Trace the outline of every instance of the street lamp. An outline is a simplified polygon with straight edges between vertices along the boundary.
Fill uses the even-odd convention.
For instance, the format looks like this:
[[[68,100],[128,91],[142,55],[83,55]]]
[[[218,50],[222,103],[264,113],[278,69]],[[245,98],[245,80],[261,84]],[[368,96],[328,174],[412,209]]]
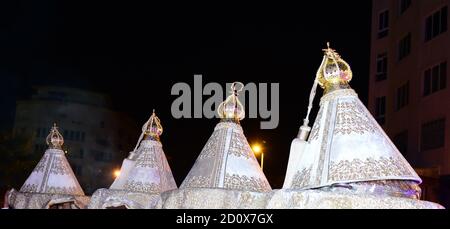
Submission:
[[[264,160],[264,156],[263,147],[258,143],[254,143],[251,148],[252,148],[253,151],[255,155],[256,155],[260,154],[261,156],[261,170],[263,170]]]
[[[116,178],[120,175],[120,169],[116,169],[113,171],[113,175],[115,179]]]

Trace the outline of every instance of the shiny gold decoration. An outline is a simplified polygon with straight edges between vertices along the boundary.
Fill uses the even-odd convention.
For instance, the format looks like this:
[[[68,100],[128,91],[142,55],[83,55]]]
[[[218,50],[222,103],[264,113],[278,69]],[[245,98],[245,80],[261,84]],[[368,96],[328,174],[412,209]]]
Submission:
[[[228,121],[232,121],[237,123],[245,117],[245,110],[238,98],[238,92],[242,91],[243,87],[244,87],[242,83],[238,82],[234,82],[231,87],[231,95],[227,97],[227,99],[219,105],[218,110],[219,117],[223,120]],[[240,86],[239,88],[237,87]]]
[[[351,80],[353,75],[350,67],[348,63],[343,60],[340,56],[335,50],[330,48],[329,41],[327,44],[327,48],[323,49],[324,53],[324,57],[322,63],[317,72],[317,78],[320,86],[325,89],[325,93],[338,89],[349,88],[348,84]]]
[[[155,111],[154,109],[153,112],[147,123],[143,126],[143,130],[142,130],[146,136],[148,136],[156,140],[159,140],[159,138],[163,131],[163,127],[162,127],[160,119],[156,116]]]
[[[55,122],[49,134],[46,139],[46,142],[50,149],[61,149],[63,144],[64,144],[64,140],[63,137],[58,130],[56,123]]]

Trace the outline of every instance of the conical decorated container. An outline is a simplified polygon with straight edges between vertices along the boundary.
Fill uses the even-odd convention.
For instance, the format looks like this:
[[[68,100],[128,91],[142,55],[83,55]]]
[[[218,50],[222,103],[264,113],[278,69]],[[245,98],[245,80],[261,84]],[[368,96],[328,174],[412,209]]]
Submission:
[[[354,90],[349,85],[353,75],[349,64],[342,59],[339,54],[328,46],[324,51],[323,61],[317,73],[315,83],[321,86],[324,90],[324,94],[320,100],[320,108],[312,129],[307,126],[309,113],[314,95],[315,85],[311,93],[308,114],[297,138],[293,140],[283,189],[274,194],[268,205],[269,208],[440,208],[441,206],[429,202],[419,201],[421,191],[418,185],[423,182],[363,104]],[[303,200],[297,202],[292,200]]]
[[[43,156],[34,169],[21,188],[19,192],[13,191],[9,193],[10,197],[10,205],[14,208],[84,208],[87,204],[88,199],[85,195],[62,149],[64,142],[63,136],[59,132],[58,128],[55,123],[46,139],[48,147]]]
[[[178,190],[176,192],[166,195],[166,200],[163,207],[170,208],[226,208],[249,207],[253,206],[259,208],[261,205],[263,197],[262,193],[270,192],[271,188],[245,136],[239,121],[245,117],[245,112],[243,107],[238,98],[238,92],[243,88],[237,89],[243,84],[237,83],[232,84],[232,91],[225,101],[220,104],[218,108],[219,117],[222,119],[216,126],[211,136],[205,145],[190,171]]]
[[[119,175],[115,180],[109,189],[100,189],[95,192],[91,200],[89,208],[154,208],[159,199],[159,195],[163,192],[177,188],[176,184],[162,146],[160,139],[163,129],[160,120],[153,111],[152,115],[142,128],[142,133],[139,139],[136,147],[123,162]]]

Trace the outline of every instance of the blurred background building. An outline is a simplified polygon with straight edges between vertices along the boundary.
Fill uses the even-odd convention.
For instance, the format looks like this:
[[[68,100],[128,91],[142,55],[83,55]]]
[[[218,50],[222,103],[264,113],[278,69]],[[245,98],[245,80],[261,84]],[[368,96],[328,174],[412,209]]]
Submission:
[[[448,30],[449,19],[448,14],[450,0],[377,0],[373,1],[372,18],[371,53],[369,91],[369,108],[373,114],[406,158],[415,168],[424,181],[422,186],[424,199],[439,202],[449,208],[450,172],[450,92],[448,84],[448,67],[450,59],[450,36]]]
[[[30,140],[25,150],[41,156],[47,148],[45,140],[54,122],[56,122],[65,140],[64,149],[74,172],[84,191],[89,195],[98,188],[109,187],[114,179],[114,170],[121,167],[121,162],[132,148],[140,133],[136,123],[126,114],[112,110],[110,98],[105,95],[73,88],[46,86],[48,87],[35,87],[31,98],[17,101],[13,131],[13,135],[27,136]]]

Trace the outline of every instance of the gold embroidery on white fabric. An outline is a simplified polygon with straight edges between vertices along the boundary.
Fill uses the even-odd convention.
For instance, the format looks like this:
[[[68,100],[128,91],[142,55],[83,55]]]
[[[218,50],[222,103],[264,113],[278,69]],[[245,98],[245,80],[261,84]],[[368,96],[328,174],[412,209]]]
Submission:
[[[259,192],[266,192],[271,190],[270,186],[267,181],[259,178],[252,177],[248,177],[244,175],[240,176],[235,174],[231,175],[227,173],[225,177],[224,186],[224,188],[236,190],[254,191]]]
[[[322,97],[320,100],[320,105],[321,107],[323,103],[334,100],[338,98],[349,97],[357,97],[357,93],[352,89],[340,89],[342,90],[337,90],[326,94],[322,96]]]
[[[377,159],[371,158],[367,158],[364,160],[358,159],[354,159],[350,161],[346,160],[340,161],[338,162],[332,161],[330,165],[329,181],[346,181],[351,180],[372,179],[388,177],[401,176],[410,176],[411,174],[408,169],[400,158],[388,157],[381,157]]]
[[[50,172],[52,174],[60,175],[64,175],[69,174],[69,169],[67,163],[64,163],[64,159],[59,156],[55,156],[54,158]]]
[[[134,191],[134,192],[153,193],[160,193],[160,185],[153,183],[146,183],[139,181],[127,181],[127,182],[124,187],[125,190]]]
[[[20,190],[20,192],[28,192],[33,193],[37,192],[37,185],[35,184],[25,184],[25,186],[24,184]]]
[[[236,132],[233,131],[232,133],[229,151],[227,153],[232,154],[238,157],[244,157],[248,159],[253,155],[251,149],[242,133]]]
[[[319,110],[318,114],[316,118],[312,129],[311,132],[309,140],[310,141],[318,139],[320,129],[320,125],[323,113],[323,106],[321,106]]]
[[[205,188],[210,187],[210,180],[208,177],[200,176],[192,176],[194,177],[186,178],[186,179],[183,183],[182,188]]]
[[[37,172],[44,172],[45,168],[45,166],[47,163],[49,156],[46,152],[39,162],[36,166],[34,170],[32,171]]]
[[[157,168],[158,166],[158,164],[156,160],[155,155],[157,152],[159,148],[160,147],[156,147],[152,146],[149,148],[144,148],[140,151],[142,152],[139,156],[136,161],[136,167],[147,168]]]
[[[58,194],[70,194],[79,195],[83,195],[83,193],[79,193],[78,190],[78,188],[74,187],[60,187],[50,186],[52,187],[48,187],[45,193]]]
[[[334,134],[341,134],[343,135],[355,133],[358,134],[363,134],[368,132],[371,133],[376,132],[377,128],[373,121],[368,116],[364,109],[363,110],[355,100],[351,101],[340,101],[337,105],[337,114],[334,132]]]
[[[194,187],[219,187],[220,178],[223,176],[220,172],[221,172],[223,160],[222,157],[223,153],[226,153],[224,148],[226,144],[227,133],[230,129],[237,130],[236,124],[231,125],[227,123],[220,122],[215,128],[213,133],[205,145],[195,163],[194,166],[188,174],[181,186],[181,188]],[[207,166],[211,168],[209,173],[206,174],[202,173],[206,176],[200,176],[196,173],[198,169],[197,166]],[[208,162],[208,165],[203,164]]]
[[[318,168],[316,176],[315,185],[320,185],[321,183],[323,170],[325,165],[325,157],[329,149],[328,148],[328,136],[329,136],[331,120],[333,115],[333,107],[336,102],[337,101],[331,101],[329,105],[327,107],[327,111],[325,119],[325,125],[324,127],[322,140],[321,144]]]
[[[223,165],[225,164],[231,155],[245,159],[254,160],[254,163],[257,163],[256,159],[251,150],[241,128],[238,124],[222,122],[216,126],[215,130],[197,159],[193,167],[180,187],[181,188],[198,187],[207,188],[224,188],[227,184],[226,172],[229,168]],[[261,178],[265,184],[270,188],[270,186],[266,180]],[[224,148],[228,145],[227,149]]]
[[[213,132],[213,133],[205,145],[200,154],[199,159],[204,159],[214,157],[220,152],[218,149],[220,144],[226,140],[220,136],[225,136],[227,130],[225,129],[221,129]]]
[[[292,184],[292,188],[296,189],[297,188],[302,188],[308,185],[311,174],[312,167],[309,168],[304,168],[300,171],[297,171],[297,172],[294,176]]]

